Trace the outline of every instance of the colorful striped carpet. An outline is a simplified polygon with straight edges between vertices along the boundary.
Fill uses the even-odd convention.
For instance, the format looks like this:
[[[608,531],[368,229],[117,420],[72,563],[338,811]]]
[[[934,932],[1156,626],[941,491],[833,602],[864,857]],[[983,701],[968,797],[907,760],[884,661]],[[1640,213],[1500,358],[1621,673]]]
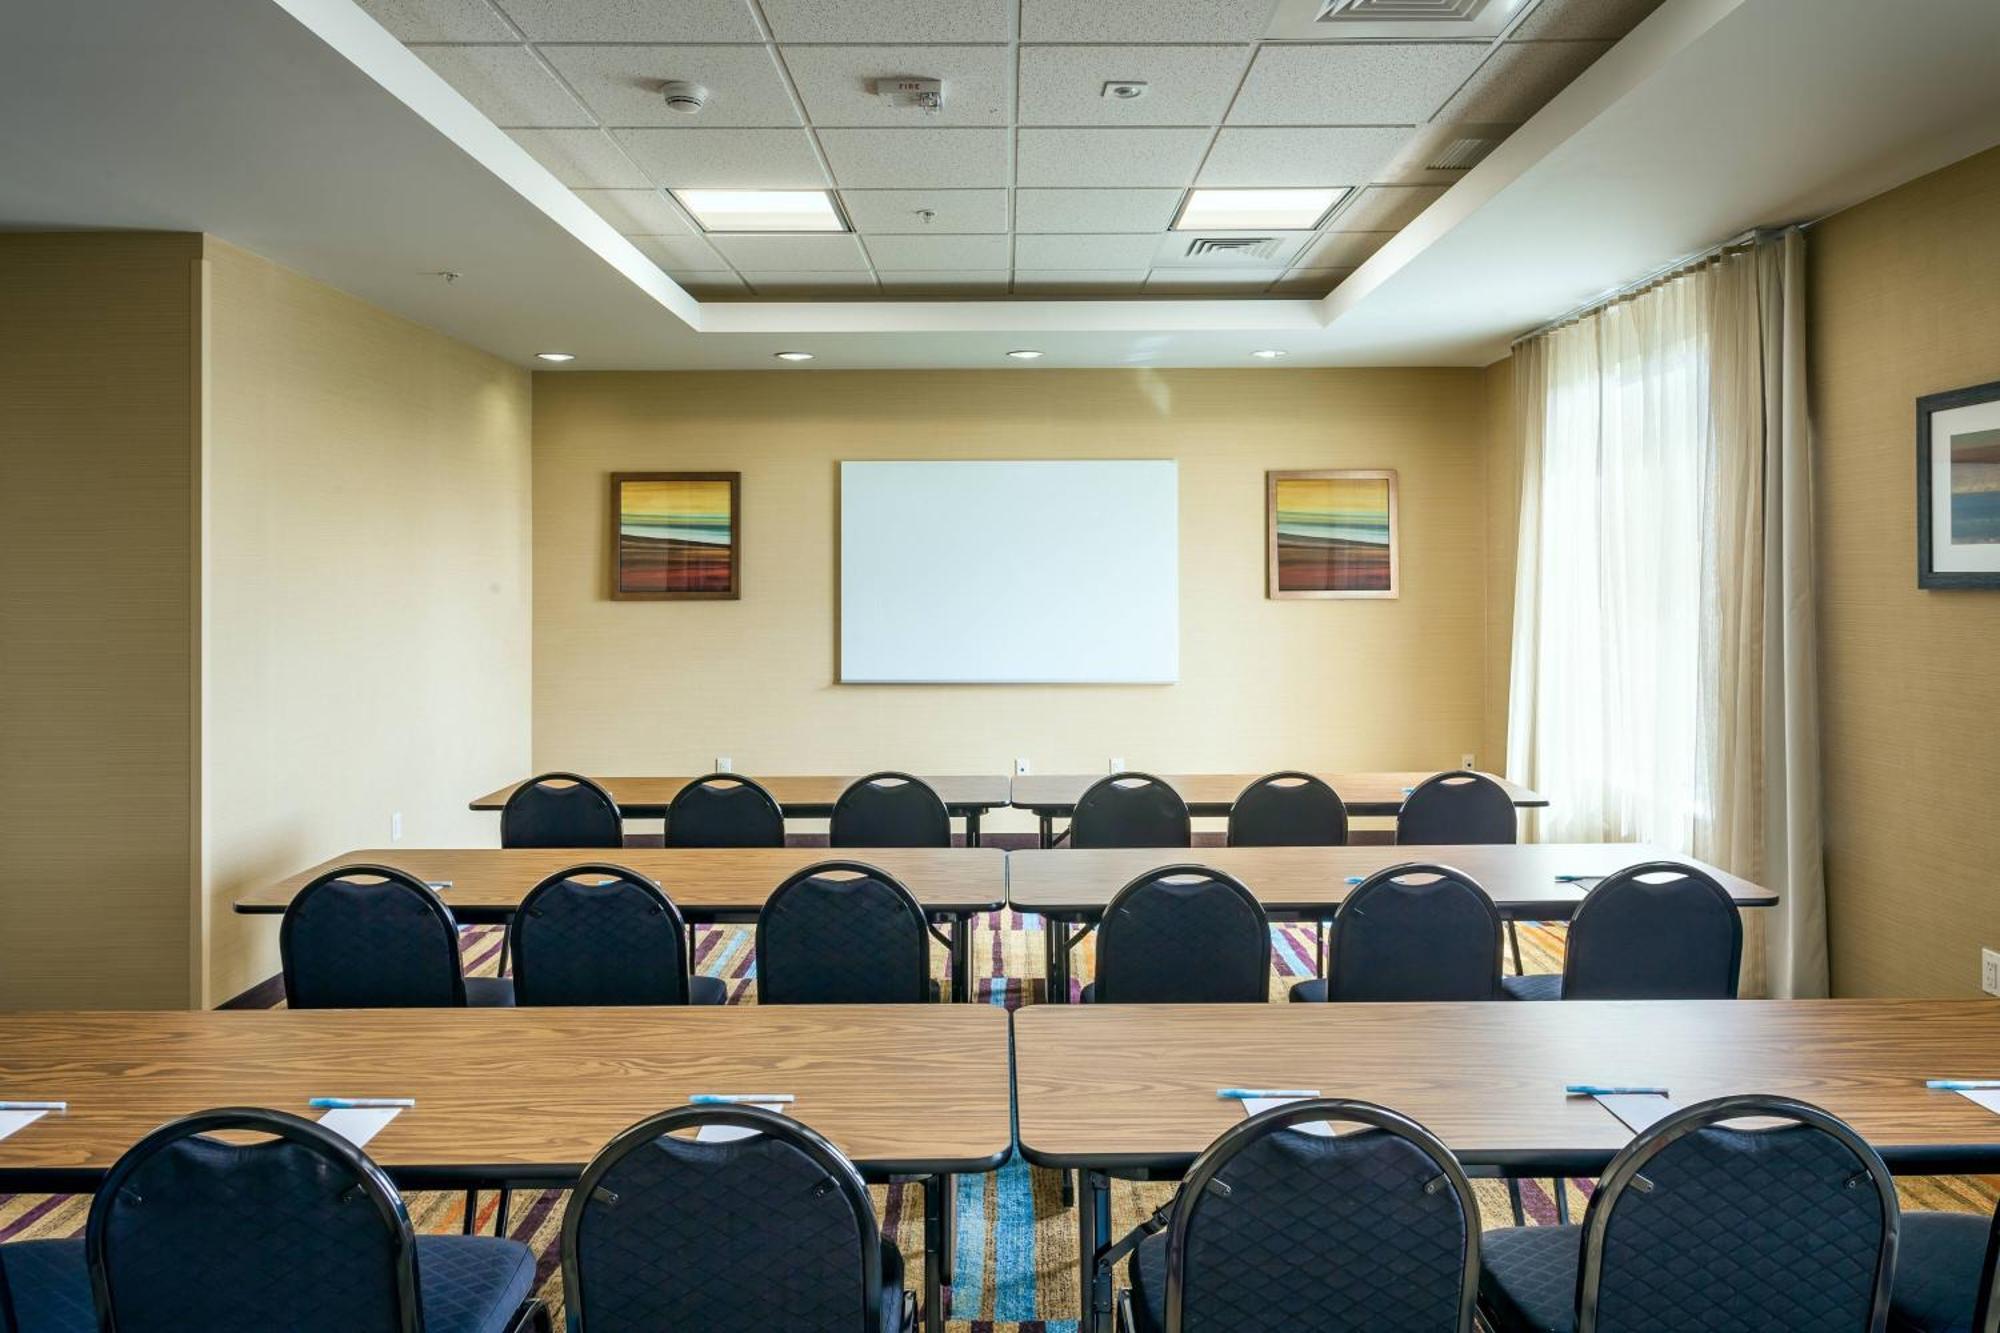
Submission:
[[[1052,1173],[1031,1169],[1018,1158],[996,1173],[958,1179],[957,1267],[947,1326],[951,1333],[1074,1333],[1078,1314],[1075,1215],[1061,1204],[1058,1180]],[[973,937],[976,998],[1011,1008],[1040,999],[1043,971],[1039,919],[1007,911],[978,919]],[[534,1190],[514,1195],[508,1231],[537,1249],[543,1296],[559,1310],[562,1295],[557,1246],[564,1193]],[[89,1200],[80,1196],[0,1195],[0,1241],[81,1235]],[[734,1003],[755,1003],[751,930],[744,928],[704,928],[696,956],[702,972],[728,980]],[[1958,1177],[1903,1180],[1904,1206],[1991,1213],[1996,1201],[1995,1181]],[[875,1189],[884,1229],[912,1259],[912,1284],[921,1290],[914,1259],[921,1253],[922,1200],[917,1186]],[[1282,1003],[1285,983],[1314,971],[1312,928],[1289,926],[1273,930],[1274,999]],[[455,1234],[463,1221],[463,1195],[421,1192],[407,1197],[419,1231]],[[1119,1234],[1171,1197],[1171,1185],[1114,1184],[1114,1234]],[[1561,966],[1561,928],[1525,927],[1522,941],[1527,971],[1559,971]],[[490,976],[497,968],[503,933],[495,926],[466,930],[467,970]],[[1485,1225],[1509,1225],[1512,1220],[1504,1189],[1498,1182],[1477,1182]],[[1532,1221],[1551,1225],[1557,1215],[1547,1182],[1524,1182],[1524,1203]],[[1588,1182],[1569,1182],[1571,1209],[1579,1218],[1588,1196]],[[481,1194],[479,1227],[491,1233],[496,1196]],[[1080,950],[1074,984],[1080,987],[1091,976],[1088,946]],[[941,949],[933,967],[941,977],[946,969]]]

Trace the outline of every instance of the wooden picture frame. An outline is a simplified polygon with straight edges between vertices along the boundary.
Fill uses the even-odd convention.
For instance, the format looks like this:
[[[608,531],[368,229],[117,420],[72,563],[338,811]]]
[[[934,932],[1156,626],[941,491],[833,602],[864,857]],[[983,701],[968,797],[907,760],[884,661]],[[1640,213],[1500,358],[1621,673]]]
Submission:
[[[739,472],[620,473],[610,474],[609,571],[611,600],[739,600],[742,517]]]
[[[1396,599],[1399,595],[1398,473],[1391,469],[1271,471],[1266,472],[1267,597],[1271,599]],[[1281,533],[1281,515],[1290,514],[1284,529]]]
[[[1918,584],[1919,588],[2000,589],[2000,380],[1980,385],[1923,396],[1916,401],[1917,522],[1916,527]]]

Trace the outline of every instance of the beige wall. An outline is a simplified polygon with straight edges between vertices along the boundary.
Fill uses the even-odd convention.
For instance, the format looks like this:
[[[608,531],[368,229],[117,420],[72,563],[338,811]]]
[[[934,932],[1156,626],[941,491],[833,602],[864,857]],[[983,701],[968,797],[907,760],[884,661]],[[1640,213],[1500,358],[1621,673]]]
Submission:
[[[392,812],[403,812],[403,845],[492,845],[495,818],[466,811],[469,798],[519,774],[529,762],[529,374],[246,253],[210,241],[210,420],[207,475],[205,1003],[220,1002],[277,971],[276,918],[239,918],[228,907],[239,891],[353,847],[388,847]]]
[[[1112,755],[1139,769],[1246,772],[1285,766],[1415,767],[1454,764],[1484,737],[1485,384],[1472,370],[1289,371],[645,374],[537,374],[535,396],[535,765],[605,772],[700,772],[721,754],[747,773],[854,771],[874,767],[1003,772],[1021,754],[1040,771],[1102,771]],[[931,458],[1169,457],[1180,461],[1182,681],[1172,686],[847,687],[834,683],[838,459]],[[1401,471],[1401,600],[1273,602],[1264,597],[1264,473],[1267,468],[1386,467]],[[746,532],[741,602],[615,604],[606,597],[607,475],[618,470],[741,470]],[[966,597],[1009,573],[1004,549],[987,568],[965,570]]]
[[[1834,990],[1840,995],[1964,995],[1977,993],[1980,946],[2000,947],[2000,823],[1993,810],[2000,781],[2000,591],[1918,590],[1915,579],[1914,398],[2000,377],[2000,152],[1996,149],[1836,215],[1810,233],[1811,398],[1816,437],[1826,852]]]
[[[196,415],[198,237],[169,235],[0,235],[0,512],[0,942],[0,1007],[172,1007],[188,997],[193,835]]]

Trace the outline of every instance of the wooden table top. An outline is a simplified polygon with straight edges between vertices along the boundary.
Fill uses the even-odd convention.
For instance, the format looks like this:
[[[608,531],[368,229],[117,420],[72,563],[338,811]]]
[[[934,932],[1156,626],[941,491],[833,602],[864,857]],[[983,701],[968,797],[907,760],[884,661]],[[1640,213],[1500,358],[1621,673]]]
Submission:
[[[1557,881],[1562,875],[1596,878],[1647,860],[1674,860],[1701,868],[1717,878],[1743,907],[1772,906],[1777,900],[1775,893],[1711,866],[1643,844],[1571,844],[1531,843],[1513,845],[1290,847],[1203,847],[1184,849],[1048,849],[1017,851],[1009,854],[1009,903],[1022,911],[1088,915],[1100,912],[1121,887],[1149,869],[1184,861],[1204,865],[1235,875],[1273,912],[1301,912],[1337,908],[1353,887],[1347,880],[1410,861],[1436,862],[1468,873],[1486,889],[1505,914],[1531,920],[1567,920],[1590,885]]]
[[[2000,1006],[1987,1001],[1823,1000],[1414,1004],[1029,1006],[1015,1014],[1018,1134],[1028,1160],[1049,1166],[1183,1166],[1243,1115],[1238,1104],[1216,1097],[1219,1087],[1295,1087],[1378,1102],[1417,1119],[1468,1162],[1520,1166],[1536,1163],[1600,1167],[1632,1134],[1596,1102],[1563,1094],[1572,1082],[1664,1086],[1681,1106],[1738,1092],[1788,1095],[1813,1103],[1848,1121],[1899,1169],[1956,1173],[2000,1165],[2000,1117],[1957,1094],[1925,1089],[1925,1078],[2000,1078]]]
[[[1353,815],[1392,815],[1401,809],[1407,790],[1435,775],[1433,771],[1322,773],[1316,775],[1335,789]],[[1010,803],[1015,807],[1049,815],[1068,816],[1085,790],[1105,774],[1032,774],[1012,778]],[[1194,815],[1226,815],[1243,790],[1263,774],[1158,775],[1179,793]],[[1545,797],[1496,775],[1489,775],[1499,782],[1518,806],[1547,806]]]
[[[476,1174],[489,1168],[539,1177],[572,1176],[613,1136],[649,1113],[683,1106],[694,1092],[791,1092],[797,1116],[871,1171],[985,1170],[1005,1159],[1011,1141],[1008,1014],[993,1005],[748,1006],[575,1009],[0,1013],[0,1086],[12,1098],[67,1100],[69,1112],[45,1116],[0,1142],[0,1173],[102,1171],[146,1132],[179,1115],[222,1106],[262,1106],[314,1117],[306,1102],[314,1096],[408,1096],[417,1099],[367,1146],[369,1155],[390,1171]]]
[[[769,775],[744,773],[771,793],[788,817],[825,817],[848,786],[861,776]],[[607,777],[589,775],[609,792],[625,815],[635,817],[663,815],[677,793],[700,776],[663,776]],[[933,787],[954,815],[1008,806],[1010,793],[1009,778],[998,775],[920,776]],[[523,779],[473,800],[469,807],[475,810],[500,810]]]
[[[379,864],[403,869],[431,883],[451,882],[439,893],[455,911],[488,918],[513,912],[532,887],[549,875],[584,862],[606,861],[654,878],[683,912],[696,917],[757,912],[770,894],[791,873],[829,859],[861,861],[886,871],[905,884],[927,910],[956,913],[994,910],[1005,903],[1006,853],[994,848],[852,849],[788,847],[743,849],[427,849],[405,848],[361,850],[340,855],[281,881],[249,891],[234,904],[238,913],[282,913],[299,889],[322,873],[349,864]]]

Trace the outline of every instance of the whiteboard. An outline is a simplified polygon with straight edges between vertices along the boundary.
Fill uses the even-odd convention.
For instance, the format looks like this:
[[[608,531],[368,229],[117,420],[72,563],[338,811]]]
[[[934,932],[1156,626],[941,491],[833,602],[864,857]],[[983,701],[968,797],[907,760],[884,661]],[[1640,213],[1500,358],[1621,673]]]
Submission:
[[[840,681],[847,683],[1172,683],[1178,678],[1178,466],[1171,460],[1071,461],[842,462],[840,476]]]

